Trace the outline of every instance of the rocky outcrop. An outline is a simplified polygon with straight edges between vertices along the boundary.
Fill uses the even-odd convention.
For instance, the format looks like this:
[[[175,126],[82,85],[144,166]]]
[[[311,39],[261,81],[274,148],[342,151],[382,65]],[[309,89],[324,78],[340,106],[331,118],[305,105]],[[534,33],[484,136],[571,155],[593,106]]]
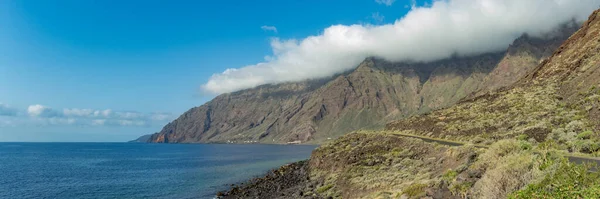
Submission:
[[[245,184],[242,184],[232,187],[229,191],[216,193],[218,198],[226,199],[247,198],[287,198],[291,199],[298,198],[323,198],[325,197],[314,196],[305,189],[315,185],[311,184],[307,161],[301,161],[295,163],[289,164],[273,170],[263,177],[253,179]]]

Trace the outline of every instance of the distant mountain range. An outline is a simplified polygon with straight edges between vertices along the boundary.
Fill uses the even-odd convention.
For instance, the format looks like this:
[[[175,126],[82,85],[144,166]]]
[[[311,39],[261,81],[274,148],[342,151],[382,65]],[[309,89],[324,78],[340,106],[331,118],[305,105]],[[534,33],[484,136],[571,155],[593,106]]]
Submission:
[[[455,57],[428,63],[393,63],[377,58],[367,58],[355,69],[329,78],[259,86],[255,88],[220,95],[203,105],[191,109],[167,125],[159,132],[148,137],[142,136],[136,141],[167,143],[320,143],[359,129],[382,129],[388,122],[451,106],[462,99],[475,97],[490,91],[510,85],[529,73],[541,62],[552,54],[579,26],[571,23],[550,35],[540,38],[523,35],[514,41],[505,51],[465,57]]]
[[[147,134],[149,135],[144,135],[134,140],[128,141],[131,143],[144,143],[149,141],[147,140],[151,140],[150,139],[152,135],[153,134]]]

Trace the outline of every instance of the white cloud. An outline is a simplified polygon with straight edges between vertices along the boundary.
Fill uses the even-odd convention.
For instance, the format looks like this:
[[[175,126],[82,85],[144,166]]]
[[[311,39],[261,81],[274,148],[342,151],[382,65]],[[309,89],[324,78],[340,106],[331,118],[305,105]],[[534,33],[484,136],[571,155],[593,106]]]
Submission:
[[[112,110],[109,109],[103,110],[83,109],[69,108],[65,109],[63,109],[63,112],[64,116],[71,117],[87,117],[91,118],[96,117],[108,117],[112,114]]]
[[[31,117],[29,122],[39,125],[72,125],[95,126],[146,126],[154,124],[162,126],[164,122],[174,119],[173,115],[169,113],[144,113],[129,111],[112,111],[111,109],[101,110],[88,109],[66,108],[60,111],[41,105],[37,104],[35,105],[30,105],[27,110],[27,114]]]
[[[117,118],[128,119],[141,119],[146,117],[146,115],[141,113],[135,112],[116,112],[115,114]]]
[[[96,119],[91,121],[91,125],[96,126],[102,126],[106,124],[106,119]]]
[[[46,107],[42,105],[37,104],[35,105],[31,105],[28,107],[27,112],[30,116],[35,117],[47,118],[60,117],[62,116],[61,112],[55,110],[49,107]]]
[[[120,126],[145,126],[146,124],[146,122],[145,121],[135,120],[117,120],[116,123]]]
[[[263,25],[265,26],[261,26],[261,29],[267,31],[272,31],[276,33],[278,33],[278,31],[276,27],[274,26],[269,26]]]
[[[385,17],[378,12],[374,12],[376,13],[372,13],[371,18],[372,19],[377,23],[382,23],[384,21]]]
[[[17,114],[17,110],[5,104],[1,103],[0,104],[0,116],[16,116]]]
[[[230,92],[270,83],[276,83],[326,77],[355,68],[365,57],[376,56],[392,61],[433,61],[449,57],[454,54],[463,55],[472,55],[506,49],[511,42],[523,33],[528,33],[535,36],[551,31],[559,25],[574,18],[580,21],[585,20],[590,13],[600,5],[600,0],[461,0],[444,0],[434,2],[426,7],[414,7],[402,18],[397,20],[392,24],[378,26],[366,25],[335,25],[325,29],[321,35],[307,37],[301,40],[283,40],[276,38],[272,39],[271,44],[273,55],[267,57],[265,62],[234,69],[228,69],[219,74],[215,74],[201,87],[203,91],[214,94]]]
[[[383,4],[387,6],[391,6],[396,0],[375,0],[375,2],[379,4]]]
[[[52,118],[46,118],[48,119],[44,121],[46,122],[50,125],[73,125],[79,122],[79,121],[73,118],[62,118],[54,117]]]
[[[96,119],[90,121],[90,125],[95,126],[147,126],[151,123],[145,120],[137,120],[117,119]]]
[[[164,113],[154,113],[150,115],[150,119],[156,121],[165,121],[172,120],[173,118],[172,114]]]

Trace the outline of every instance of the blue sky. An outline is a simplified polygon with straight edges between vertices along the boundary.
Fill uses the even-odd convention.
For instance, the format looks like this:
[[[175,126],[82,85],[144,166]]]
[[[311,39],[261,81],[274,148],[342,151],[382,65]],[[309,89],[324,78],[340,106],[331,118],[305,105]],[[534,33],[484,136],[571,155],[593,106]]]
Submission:
[[[264,61],[264,56],[272,54],[270,39],[274,37],[292,39],[321,34],[325,28],[337,24],[379,24],[390,23],[404,15],[409,9],[410,1],[397,0],[390,5],[372,0],[328,0],[278,1],[274,0],[250,1],[165,1],[146,0],[142,1],[43,0],[31,1],[5,0],[0,2],[0,104],[0,116],[0,141],[126,141],[141,135],[158,131],[165,124],[190,108],[202,104],[215,96],[201,91],[200,87],[214,74],[219,73],[228,68],[236,68]],[[277,31],[262,29],[263,25],[275,27]],[[93,112],[110,110],[110,114],[104,115]],[[126,114],[137,114],[139,117],[125,117]]]
[[[505,50],[512,41],[524,33],[534,36],[545,36],[560,25],[573,19],[584,21],[592,11],[600,6],[600,0],[420,0],[288,0],[224,1],[90,0],[32,1],[2,0],[0,4],[0,141],[127,141],[144,134],[154,133],[188,109],[202,104],[219,94],[249,88],[263,84],[286,82],[325,77],[352,69],[368,56],[376,56],[392,61],[434,61],[455,55],[464,56]]]

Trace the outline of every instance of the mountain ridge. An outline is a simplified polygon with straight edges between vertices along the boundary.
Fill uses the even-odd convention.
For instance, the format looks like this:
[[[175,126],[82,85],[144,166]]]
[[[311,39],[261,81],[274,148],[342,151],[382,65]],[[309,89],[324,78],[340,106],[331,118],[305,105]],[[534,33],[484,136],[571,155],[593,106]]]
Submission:
[[[556,48],[577,27],[569,26],[562,29],[562,33],[550,38],[540,39],[522,35],[505,52],[488,53],[467,57],[454,57],[428,63],[393,63],[377,58],[367,58],[356,69],[328,78],[259,86],[255,88],[220,95],[203,105],[191,109],[172,122],[168,124],[159,132],[152,135],[148,142],[169,143],[280,143],[296,142],[307,143],[320,143],[352,131],[362,129],[382,129],[388,121],[436,110],[454,104],[464,98],[513,83],[517,79],[512,79],[492,84],[495,79],[504,78],[504,70],[512,71],[511,77],[520,77],[533,68],[544,58],[550,55],[550,49]]]

